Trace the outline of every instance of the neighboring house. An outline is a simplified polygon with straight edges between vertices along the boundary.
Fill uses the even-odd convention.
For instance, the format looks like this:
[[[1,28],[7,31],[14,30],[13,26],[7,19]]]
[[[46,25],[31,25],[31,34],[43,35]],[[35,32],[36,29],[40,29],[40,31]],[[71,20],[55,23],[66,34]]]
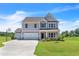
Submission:
[[[16,29],[15,34],[15,38],[20,39],[39,39],[52,38],[58,38],[59,32],[58,26],[58,22],[54,16],[52,14],[48,13],[45,17],[26,17],[22,22],[22,28],[20,28]]]

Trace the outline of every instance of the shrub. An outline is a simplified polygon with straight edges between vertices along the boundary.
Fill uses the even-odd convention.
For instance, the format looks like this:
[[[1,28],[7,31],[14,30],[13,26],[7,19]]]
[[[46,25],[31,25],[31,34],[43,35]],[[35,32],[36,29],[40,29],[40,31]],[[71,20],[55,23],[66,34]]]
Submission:
[[[60,35],[57,39],[59,41],[64,41],[64,36]]]
[[[4,44],[0,42],[0,47],[3,47],[4,45]]]
[[[12,36],[11,39],[14,39],[14,36]]]

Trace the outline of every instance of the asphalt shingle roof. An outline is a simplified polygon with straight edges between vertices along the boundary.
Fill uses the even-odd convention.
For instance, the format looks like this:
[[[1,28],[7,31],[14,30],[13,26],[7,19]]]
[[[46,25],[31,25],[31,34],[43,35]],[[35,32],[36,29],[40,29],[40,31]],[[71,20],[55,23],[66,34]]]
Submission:
[[[33,21],[38,22],[42,20],[43,19],[45,18],[41,17],[26,17],[23,21],[23,22],[28,21]]]
[[[28,21],[27,22],[31,21],[30,22],[32,21],[33,22],[39,22],[44,19],[48,21],[57,21],[55,17],[50,13],[49,13],[44,17],[27,17],[22,21],[24,22]]]

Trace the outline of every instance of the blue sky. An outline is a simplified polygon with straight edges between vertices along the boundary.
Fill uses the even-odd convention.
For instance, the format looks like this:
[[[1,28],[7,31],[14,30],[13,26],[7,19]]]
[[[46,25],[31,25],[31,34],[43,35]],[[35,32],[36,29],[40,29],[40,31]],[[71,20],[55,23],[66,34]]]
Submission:
[[[10,4],[6,3],[2,4],[4,3],[0,3],[0,8],[1,6],[0,11],[0,31],[4,31],[8,28],[11,28],[13,32],[14,31],[16,30],[14,29],[21,27],[21,22],[25,17],[30,16],[45,16],[48,12],[53,13],[51,14],[55,16],[58,21],[59,19],[59,27],[61,31],[70,30],[74,30],[74,29],[79,27],[79,4],[77,3],[46,3],[48,4],[44,3],[38,3],[40,4],[36,3],[35,4],[33,3],[28,4],[30,3],[23,4],[25,3],[15,3],[17,4],[9,3]]]

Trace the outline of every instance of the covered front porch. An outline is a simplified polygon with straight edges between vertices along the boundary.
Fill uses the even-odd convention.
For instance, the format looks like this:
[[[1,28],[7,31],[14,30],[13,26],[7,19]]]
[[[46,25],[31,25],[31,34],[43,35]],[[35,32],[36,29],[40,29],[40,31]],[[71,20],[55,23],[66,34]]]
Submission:
[[[53,31],[49,30],[51,31],[40,31],[39,34],[39,39],[43,39],[50,38],[51,39],[58,38],[59,32],[60,31]]]

